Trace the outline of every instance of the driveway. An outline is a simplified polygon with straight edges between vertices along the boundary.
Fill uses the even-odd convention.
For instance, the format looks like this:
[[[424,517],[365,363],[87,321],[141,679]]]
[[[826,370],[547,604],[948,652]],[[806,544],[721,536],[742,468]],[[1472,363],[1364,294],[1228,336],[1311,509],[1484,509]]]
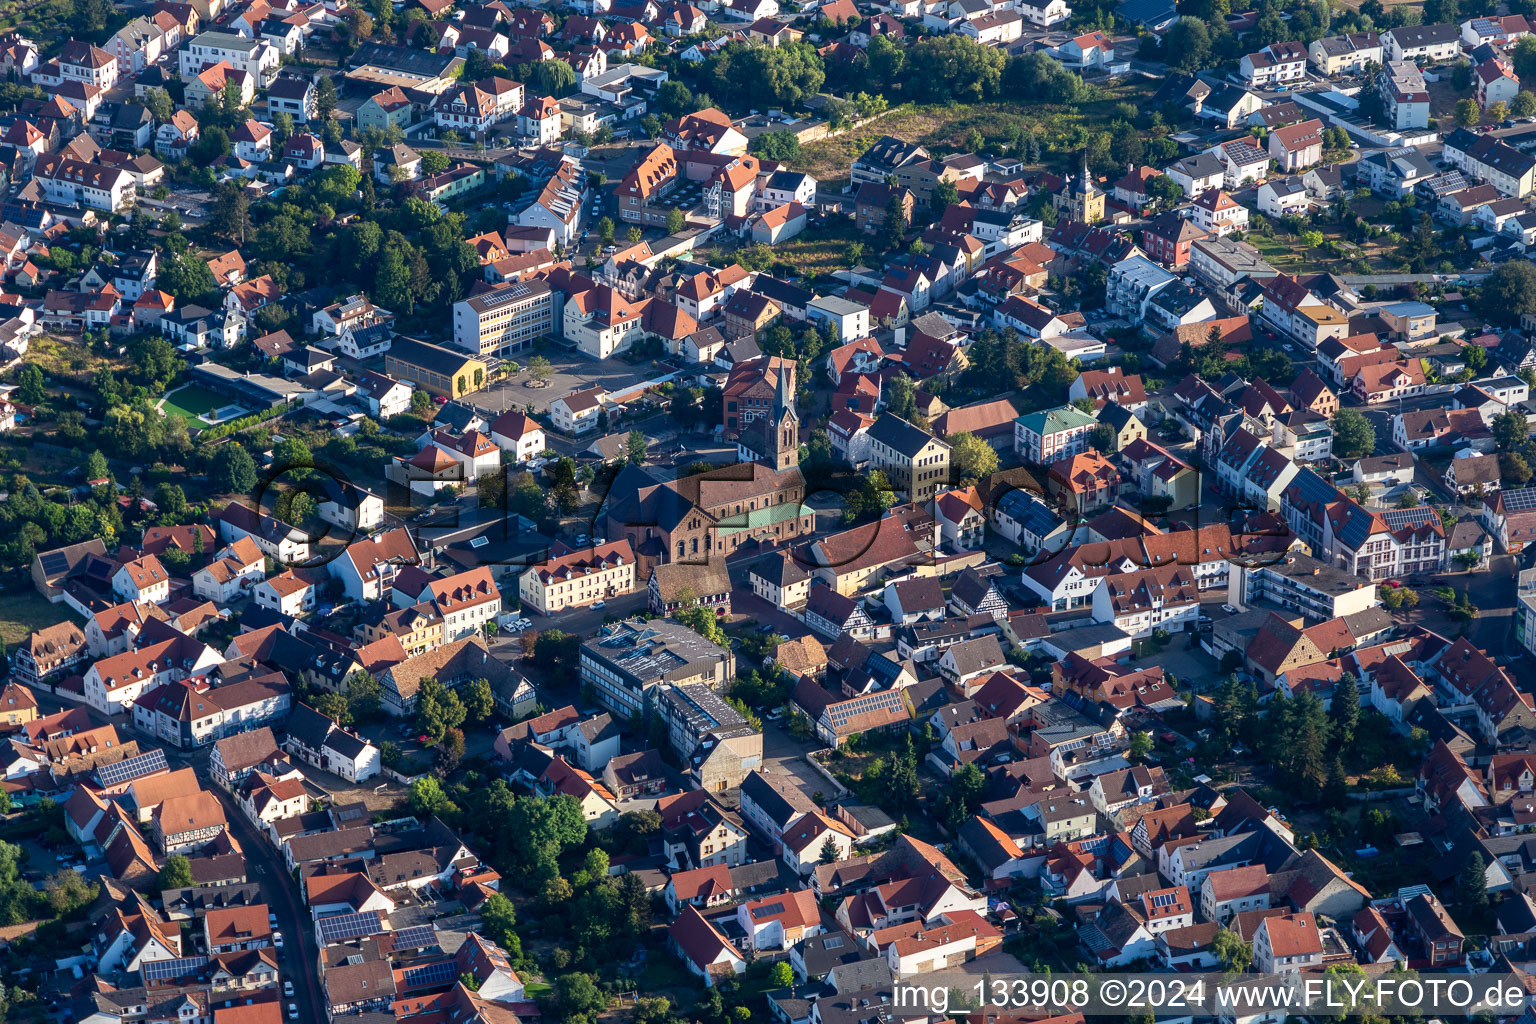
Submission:
[[[209,784],[206,788],[215,793],[223,806],[231,829],[242,846],[251,880],[260,883],[270,911],[276,915],[279,928],[285,935],[285,949],[279,953],[280,978],[294,982],[295,996],[292,1000],[283,997],[285,1021],[287,1002],[297,1003],[300,1024],[325,1024],[327,1018],[322,1009],[325,1004],[318,971],[319,958],[310,917],[298,897],[298,890],[278,851],[258,833],[227,793],[217,786]]]

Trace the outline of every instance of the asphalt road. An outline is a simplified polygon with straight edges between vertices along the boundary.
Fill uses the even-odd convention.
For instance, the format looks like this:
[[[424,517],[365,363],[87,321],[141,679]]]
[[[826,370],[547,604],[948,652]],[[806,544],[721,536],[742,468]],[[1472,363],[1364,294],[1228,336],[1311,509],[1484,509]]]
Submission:
[[[276,915],[285,940],[285,949],[279,953],[280,979],[294,982],[295,998],[282,998],[284,1021],[287,1017],[286,1004],[291,1001],[298,1005],[300,1024],[326,1024],[325,1004],[317,967],[319,960],[310,917],[300,900],[297,889],[278,851],[258,832],[223,789],[205,779],[206,788],[216,793],[224,808],[230,827],[244,850],[249,879],[260,884],[270,911]]]

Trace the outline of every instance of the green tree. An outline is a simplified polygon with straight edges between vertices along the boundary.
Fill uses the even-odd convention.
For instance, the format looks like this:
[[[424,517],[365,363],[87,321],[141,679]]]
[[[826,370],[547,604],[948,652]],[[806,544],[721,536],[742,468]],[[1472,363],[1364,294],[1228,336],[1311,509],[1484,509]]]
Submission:
[[[228,494],[248,494],[256,487],[257,473],[254,460],[241,444],[231,440],[217,448],[210,463],[209,476],[210,482],[216,492]]]
[[[161,514],[179,520],[185,515],[188,505],[183,489],[180,485],[167,481],[162,481],[156,488],[154,500]]]
[[[338,725],[347,726],[352,724],[350,706],[344,695],[334,692],[324,692],[315,696],[312,703],[313,709],[320,714],[335,721]]]
[[[951,452],[951,466],[954,478],[962,485],[981,480],[997,470],[998,464],[998,455],[993,447],[970,432],[963,432],[950,438]]]
[[[37,365],[29,363],[23,365],[19,371],[15,393],[17,400],[26,405],[37,406],[44,404],[49,399],[42,370]]]
[[[1486,877],[1486,864],[1480,852],[1474,849],[1468,856],[1458,878],[1458,895],[1461,903],[1464,907],[1474,910],[1480,910],[1488,905],[1489,900]]]
[[[1211,950],[1221,963],[1224,971],[1231,973],[1242,973],[1251,964],[1253,955],[1251,947],[1234,931],[1229,928],[1224,928],[1212,939]]]
[[[556,977],[550,996],[551,1004],[565,1020],[586,1019],[607,1007],[607,1000],[591,975],[579,972],[574,972]]]
[[[629,432],[626,438],[627,461],[629,465],[642,465],[646,459],[647,445],[645,434],[637,428]]]
[[[781,163],[792,163],[800,158],[800,137],[784,127],[780,127],[769,132],[765,132],[753,141],[753,152],[764,160],[775,160]]]
[[[951,807],[951,824],[957,828],[972,816],[979,805],[986,782],[985,776],[973,762],[962,766],[954,771],[949,781],[948,794]]]
[[[382,688],[378,679],[370,673],[360,670],[348,676],[346,693],[350,715],[354,721],[365,722],[377,716],[381,708]]]
[[[462,725],[467,717],[468,711],[458,694],[443,685],[434,678],[429,677],[421,683],[418,695],[415,721],[418,729],[434,743],[439,742],[448,731]]]
[[[494,696],[490,682],[483,677],[464,684],[460,689],[460,697],[466,712],[466,720],[473,723],[483,723],[489,721],[495,710]]]
[[[111,475],[106,458],[98,448],[88,456],[84,465],[84,474],[86,480],[106,479]]]
[[[782,989],[790,987],[794,982],[794,972],[790,963],[784,959],[773,964],[769,974],[769,984],[771,989]]]
[[[216,191],[207,222],[208,229],[217,235],[237,245],[243,244],[250,229],[249,202],[242,184],[232,181],[220,183]]]
[[[603,216],[596,222],[595,227],[604,246],[612,244],[614,239],[615,227],[614,221],[607,216]]]
[[[1478,308],[1483,316],[1497,324],[1508,325],[1517,323],[1524,314],[1536,311],[1536,267],[1523,259],[1499,264],[1485,280],[1478,297]]]
[[[421,153],[421,173],[428,176],[442,173],[448,169],[450,162],[448,156],[440,150],[427,149]]]
[[[1337,747],[1347,749],[1353,741],[1359,719],[1359,681],[1353,673],[1345,671],[1332,689],[1329,710],[1332,737]]]
[[[534,355],[527,364],[527,370],[530,378],[541,383],[547,383],[552,373],[552,368],[549,360],[541,355]]]
[[[531,797],[518,800],[510,816],[510,834],[514,835],[519,854],[527,867],[529,879],[539,884],[558,875],[558,860],[563,851],[581,845],[587,837],[587,823],[579,803],[571,796],[563,794],[552,798]]]
[[[319,122],[324,122],[330,120],[336,108],[337,102],[337,93],[334,83],[329,75],[322,75],[316,85],[315,103]]]
[[[885,210],[881,231],[881,242],[885,249],[894,251],[901,248],[907,227],[907,213],[903,199],[906,194],[905,190],[898,187],[893,189]]]
[[[819,859],[822,864],[828,864],[835,863],[840,857],[840,851],[833,837],[830,833],[824,841],[819,852]]]
[[[1129,749],[1129,756],[1132,761],[1138,763],[1143,762],[1153,749],[1153,737],[1149,731],[1137,731],[1132,734]]]
[[[1533,472],[1529,463],[1519,452],[1500,455],[1501,474],[1505,482],[1517,485],[1522,485],[1531,479]]]
[[[145,92],[142,103],[154,118],[157,124],[170,120],[174,113],[175,106],[168,92],[160,87],[150,87]]]
[[[916,415],[915,393],[916,389],[913,380],[904,373],[898,373],[886,384],[886,393],[887,409],[894,415],[910,421]]]
[[[516,938],[515,926],[517,921],[515,906],[507,896],[497,892],[486,899],[480,908],[481,928],[483,934],[498,945],[506,948],[511,940]]]
[[[1480,113],[1476,101],[1471,98],[1464,98],[1457,102],[1454,109],[1454,118],[1457,124],[1462,127],[1470,127],[1476,125],[1480,119]]]
[[[1516,410],[1497,414],[1491,425],[1496,444],[1501,452],[1515,452],[1523,450],[1529,442],[1530,436],[1529,427],[1524,415]]]
[[[674,207],[668,210],[666,217],[666,229],[669,234],[674,235],[681,233],[687,226],[686,217],[680,209]]]
[[[91,903],[99,893],[101,887],[87,881],[82,875],[70,869],[61,869],[47,876],[44,892],[49,908],[56,917],[63,917]]]
[[[907,73],[903,86],[919,98],[931,102],[980,103],[1000,96],[1007,59],[1003,52],[993,47],[983,46],[960,33],[925,37],[907,47],[905,62]]]
[[[1506,120],[1509,115],[1509,107],[1507,103],[1503,101],[1496,101],[1487,107],[1487,114],[1489,121],[1495,124],[1499,124]]]
[[[190,253],[184,253],[161,261],[156,283],[158,288],[171,294],[179,304],[189,304],[215,291],[217,286],[206,261]]]
[[[693,605],[688,607],[680,608],[673,612],[672,618],[680,624],[685,626],[711,642],[723,647],[729,646],[730,639],[713,610],[700,605]]]
[[[173,854],[166,859],[157,875],[157,886],[161,892],[189,887],[195,884],[188,858],[180,854]]]
[[[933,189],[930,199],[930,205],[936,219],[941,217],[948,206],[959,202],[959,194],[956,185],[950,181],[942,181]]]
[[[553,59],[540,62],[534,66],[534,80],[545,94],[558,98],[568,95],[576,87],[576,77],[574,69],[566,60]]]
[[[1186,17],[1180,20],[1167,32],[1162,45],[1164,59],[1173,70],[1185,73],[1199,72],[1211,66],[1212,58],[1212,44],[1210,32],[1201,20]]]
[[[439,814],[450,806],[450,800],[435,777],[424,776],[413,781],[408,792],[407,805],[412,814],[420,818],[425,818]]]
[[[1338,457],[1348,459],[1357,458],[1374,453],[1376,441],[1374,429],[1368,420],[1359,412],[1353,409],[1339,409],[1333,417],[1334,439],[1334,452]]]
[[[1536,114],[1536,94],[1528,90],[1520,90],[1511,102],[1510,111],[1517,117],[1528,117]]]

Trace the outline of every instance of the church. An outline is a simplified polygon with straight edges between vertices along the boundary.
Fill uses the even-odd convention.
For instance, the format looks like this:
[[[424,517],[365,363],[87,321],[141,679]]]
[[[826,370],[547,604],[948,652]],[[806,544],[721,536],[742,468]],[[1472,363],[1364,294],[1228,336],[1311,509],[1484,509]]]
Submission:
[[[1106,194],[1100,190],[1090,172],[1085,149],[1080,174],[1067,176],[1064,189],[1053,197],[1053,204],[1060,220],[1069,220],[1091,225],[1103,221],[1106,216]]]
[[[660,480],[655,469],[629,465],[615,477],[599,517],[600,533],[610,541],[627,538],[636,554],[638,575],[646,576],[654,565],[667,562],[700,563],[733,555],[746,544],[783,545],[814,532],[815,513],[805,504],[805,481],[799,466],[800,423],[788,374],[781,366],[772,409],[750,421],[737,440],[741,463],[671,480]]]

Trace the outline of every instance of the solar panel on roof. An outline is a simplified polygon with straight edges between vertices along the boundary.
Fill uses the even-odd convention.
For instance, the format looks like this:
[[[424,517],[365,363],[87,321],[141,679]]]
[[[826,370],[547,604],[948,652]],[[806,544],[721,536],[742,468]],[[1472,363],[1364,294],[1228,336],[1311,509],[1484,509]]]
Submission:
[[[1529,511],[1536,508],[1536,488],[1524,488],[1513,490],[1504,490],[1500,496],[1506,511],[1513,512]]]
[[[1410,525],[1416,525],[1438,519],[1438,514],[1431,506],[1420,506],[1415,508],[1385,510],[1381,514],[1382,518],[1390,528],[1395,529]]]
[[[456,980],[460,973],[459,964],[454,960],[448,959],[413,968],[409,968],[404,971],[403,978],[406,986],[411,988],[444,983]]]
[[[327,943],[345,941],[379,933],[383,930],[378,912],[371,912],[340,914],[318,919],[318,924],[322,940]]]
[[[436,944],[436,929],[429,925],[417,925],[398,930],[392,933],[395,948],[420,948]]]
[[[61,552],[50,552],[40,557],[40,564],[44,572],[50,575],[63,570],[68,566],[67,556]]]
[[[141,965],[142,980],[146,985],[152,982],[178,978],[194,973],[209,962],[208,956],[194,956],[167,960],[147,961]]]
[[[147,775],[168,769],[164,749],[154,748],[146,753],[101,767],[98,771],[98,778],[103,786],[116,786]]]

